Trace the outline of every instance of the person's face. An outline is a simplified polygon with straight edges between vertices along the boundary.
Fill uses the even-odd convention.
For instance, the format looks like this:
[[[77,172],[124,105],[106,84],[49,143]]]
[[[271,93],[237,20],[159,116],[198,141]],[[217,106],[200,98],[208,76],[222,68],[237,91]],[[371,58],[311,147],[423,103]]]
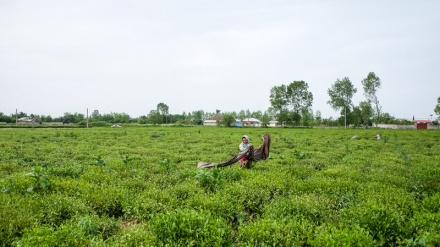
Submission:
[[[244,143],[247,144],[247,140],[244,136],[242,139],[243,144]]]

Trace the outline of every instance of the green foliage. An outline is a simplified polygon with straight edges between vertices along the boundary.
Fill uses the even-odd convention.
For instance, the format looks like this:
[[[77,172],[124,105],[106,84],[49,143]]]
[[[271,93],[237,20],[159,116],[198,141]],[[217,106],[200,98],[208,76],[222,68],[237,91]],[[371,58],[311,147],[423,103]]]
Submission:
[[[238,163],[224,168],[196,169],[197,162],[222,162],[237,154],[237,142],[243,133],[241,128],[176,127],[150,126],[146,127],[132,127],[126,132],[109,128],[5,129],[0,133],[0,240],[2,246],[429,246],[440,245],[439,199],[440,195],[440,131],[381,130],[381,142],[374,139],[376,129],[314,129],[270,128],[272,139],[270,159],[254,163],[252,169],[240,169]],[[245,131],[255,145],[267,129],[249,128]],[[157,133],[159,138],[151,138],[151,133]],[[355,135],[359,137],[356,141],[350,138]]]
[[[247,224],[241,225],[238,231],[238,246],[307,246],[308,241],[313,235],[313,226],[306,220],[298,218],[289,220],[277,219],[264,219]]]
[[[58,166],[50,167],[49,166],[48,171],[52,176],[65,177],[77,178],[81,176],[82,173],[83,175],[84,170],[84,166],[75,166],[71,165],[73,166]]]
[[[298,151],[296,148],[293,153],[294,153],[295,157],[297,157],[299,159],[303,159],[307,158],[308,154],[308,152],[306,151]]]
[[[152,138],[156,138],[160,137],[160,134],[156,132],[152,133],[151,136]]]
[[[221,120],[221,124],[226,127],[232,127],[236,125],[234,125],[235,121],[235,117],[232,114],[228,113],[224,114],[223,115],[223,116]]]
[[[315,234],[314,238],[309,241],[312,246],[378,246],[378,244],[369,233],[366,229],[363,228],[358,225],[340,226],[334,226],[330,224],[325,224],[320,226],[315,229]]]
[[[364,94],[367,100],[365,103],[372,110],[371,115],[374,113],[376,123],[378,123],[380,115],[381,115],[381,107],[377,96],[377,92],[378,90],[381,86],[381,82],[380,78],[376,76],[374,72],[369,72],[369,73],[366,78],[362,80],[363,90],[364,88]]]
[[[437,98],[437,103],[434,109],[434,112],[438,115],[440,115],[440,97]]]
[[[148,222],[149,228],[157,239],[157,245],[174,246],[231,246],[232,244],[231,230],[224,219],[213,216],[208,212],[191,210],[179,209],[174,212],[167,212],[156,216]]]
[[[111,125],[105,121],[94,121],[88,124],[90,125],[88,126],[93,127],[107,127]]]
[[[160,163],[161,166],[164,170],[169,171],[173,169],[174,167],[175,169],[175,164],[174,164],[169,160],[166,158],[164,158]]]
[[[95,164],[97,166],[105,166],[105,160],[103,159],[101,155],[97,155],[99,156],[94,156]]]
[[[225,178],[225,174],[221,169],[217,168],[213,168],[212,170],[205,169],[201,169],[197,171],[196,176],[195,174],[196,183],[209,191],[214,192],[221,187],[223,183]]]
[[[58,227],[52,227],[44,225],[32,228],[25,231],[21,239],[14,243],[19,246],[86,246],[95,245],[102,246],[109,237],[117,233],[120,224],[115,220],[108,218],[100,218],[96,216],[85,216],[70,221]]]
[[[304,118],[303,120],[304,126],[308,126],[308,122],[310,119],[309,110],[312,105],[313,101],[313,97],[312,93],[308,91],[308,84],[303,81],[295,81],[287,85],[276,86],[272,88],[271,87],[270,96],[271,109],[276,113],[276,117],[279,122],[298,125],[301,119]]]
[[[49,177],[44,173],[43,174],[44,170],[41,166],[37,166],[32,168],[32,172],[27,174],[27,176],[31,178],[33,182],[32,186],[28,187],[27,191],[29,192],[36,191],[44,191],[48,189],[51,184],[50,181]]]
[[[348,77],[346,77],[341,80],[337,78],[336,82],[328,89],[328,94],[331,99],[327,102],[333,109],[338,110],[343,110],[343,115],[345,119],[345,122],[347,122],[347,114],[350,110],[352,105],[352,97],[357,91]],[[346,123],[345,126],[346,128]]]
[[[130,164],[128,163],[133,159],[131,158],[127,155],[122,155],[122,157],[121,157],[124,164],[126,165]]]

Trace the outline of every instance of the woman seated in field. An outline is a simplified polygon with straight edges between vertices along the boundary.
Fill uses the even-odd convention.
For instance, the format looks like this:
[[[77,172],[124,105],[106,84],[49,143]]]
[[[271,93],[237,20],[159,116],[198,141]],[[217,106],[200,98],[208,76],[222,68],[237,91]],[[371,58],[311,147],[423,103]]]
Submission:
[[[246,149],[249,145],[253,145],[250,143],[249,144],[249,139],[247,135],[243,135],[242,137],[242,141],[239,145],[239,150],[242,151]],[[240,166],[241,168],[245,168],[246,166],[247,160],[248,162],[248,158],[247,156],[243,156],[240,160]]]

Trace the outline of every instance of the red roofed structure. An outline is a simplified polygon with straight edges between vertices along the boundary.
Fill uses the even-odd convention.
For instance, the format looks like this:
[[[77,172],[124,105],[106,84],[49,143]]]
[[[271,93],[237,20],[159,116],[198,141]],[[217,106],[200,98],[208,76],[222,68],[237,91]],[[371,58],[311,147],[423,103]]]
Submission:
[[[415,124],[417,129],[428,129],[428,124],[432,124],[432,120],[413,120],[413,121]]]

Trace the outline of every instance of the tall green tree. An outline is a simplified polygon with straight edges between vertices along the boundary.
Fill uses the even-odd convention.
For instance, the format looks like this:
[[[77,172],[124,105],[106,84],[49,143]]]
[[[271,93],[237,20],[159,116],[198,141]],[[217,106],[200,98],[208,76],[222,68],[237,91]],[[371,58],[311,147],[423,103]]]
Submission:
[[[361,112],[361,122],[365,127],[371,125],[370,122],[371,116],[372,118],[373,111],[371,105],[366,101],[362,101],[359,103],[359,107]]]
[[[243,126],[243,122],[246,117],[246,112],[243,110],[241,110],[238,114],[238,116],[237,116],[240,121],[241,121],[241,122]]]
[[[310,123],[313,119],[313,112],[310,111],[306,109],[302,109],[304,110],[301,110],[301,119],[302,125],[307,127],[311,124]]]
[[[0,112],[0,122],[12,123],[14,120],[13,121],[12,117],[6,115],[2,112]]]
[[[114,119],[114,123],[127,123],[131,122],[131,120],[130,116],[126,113],[113,113]]]
[[[303,81],[295,81],[287,85],[276,86],[271,89],[270,96],[270,100],[272,111],[276,112],[277,120],[284,123],[299,123],[301,116],[301,112],[305,110],[309,111],[312,105],[313,99],[312,93],[308,91],[308,84]]]
[[[279,122],[284,123],[286,123],[287,111],[288,111],[287,106],[288,108],[287,91],[287,86],[283,84],[280,86],[275,86],[271,88],[270,93],[270,100],[271,106],[270,111],[273,112]]]
[[[44,122],[53,122],[53,120],[51,116],[49,114],[48,116],[42,115],[41,117],[41,121]]]
[[[336,81],[328,90],[328,94],[330,99],[327,103],[335,110],[342,110],[344,113],[344,125],[347,129],[347,111],[351,111],[350,110],[353,104],[352,99],[353,96],[357,91],[348,77],[344,77],[342,80],[338,79]]]
[[[141,116],[139,116],[136,120],[137,123],[140,124],[145,124],[149,121],[148,120],[147,116],[143,115]]]
[[[235,118],[233,113],[224,113],[221,120],[221,124],[223,124],[223,126],[227,127],[231,127],[235,126]]]
[[[252,114],[250,110],[248,108],[245,113],[246,118],[251,118],[252,116]]]
[[[440,115],[440,97],[438,97],[437,102],[437,104],[434,110],[434,112],[438,115]],[[439,117],[440,119],[440,116]]]
[[[364,95],[367,99],[367,103],[371,104],[373,112],[372,113],[375,119],[376,125],[377,126],[380,116],[382,112],[382,109],[377,96],[377,92],[378,90],[381,86],[381,82],[380,77],[376,76],[374,72],[369,72],[369,73],[366,78],[362,80],[363,89],[364,91]]]
[[[167,121],[168,119],[169,109],[168,105],[165,105],[167,104],[161,102],[157,106],[157,110],[164,118],[165,116],[165,123],[169,122]]]
[[[321,126],[322,120],[321,111],[317,110],[315,113],[314,120],[315,120],[315,124],[319,126],[320,124]]]
[[[360,107],[358,106],[354,106],[348,114],[347,122],[348,124],[352,124],[354,128],[355,127],[360,126],[362,122],[361,113]]]
[[[154,125],[163,123],[162,122],[162,116],[160,112],[156,110],[151,110],[149,114],[147,116],[147,122]]]
[[[257,110],[259,111],[253,112],[251,113],[251,117],[261,120],[263,116],[263,114],[261,110]]]
[[[63,121],[65,123],[78,123],[84,120],[84,114],[77,113],[71,114],[73,113],[66,112],[65,114],[64,112]]]
[[[266,110],[262,116],[261,115],[262,126],[264,127],[268,127],[269,124],[271,119],[270,120],[270,116],[268,112]]]
[[[94,110],[91,116],[92,116],[92,118],[98,119],[100,116],[100,114],[98,110]]]
[[[193,111],[191,115],[191,120],[192,124],[197,125],[203,125],[204,117],[205,119],[205,114],[203,110],[199,110],[197,111]],[[184,116],[181,117],[184,118]]]
[[[299,114],[303,111],[309,111],[312,105],[313,99],[313,95],[312,93],[308,91],[308,85],[306,82],[302,81],[295,81],[293,82],[287,86],[287,100],[290,107],[294,113],[298,113]]]

